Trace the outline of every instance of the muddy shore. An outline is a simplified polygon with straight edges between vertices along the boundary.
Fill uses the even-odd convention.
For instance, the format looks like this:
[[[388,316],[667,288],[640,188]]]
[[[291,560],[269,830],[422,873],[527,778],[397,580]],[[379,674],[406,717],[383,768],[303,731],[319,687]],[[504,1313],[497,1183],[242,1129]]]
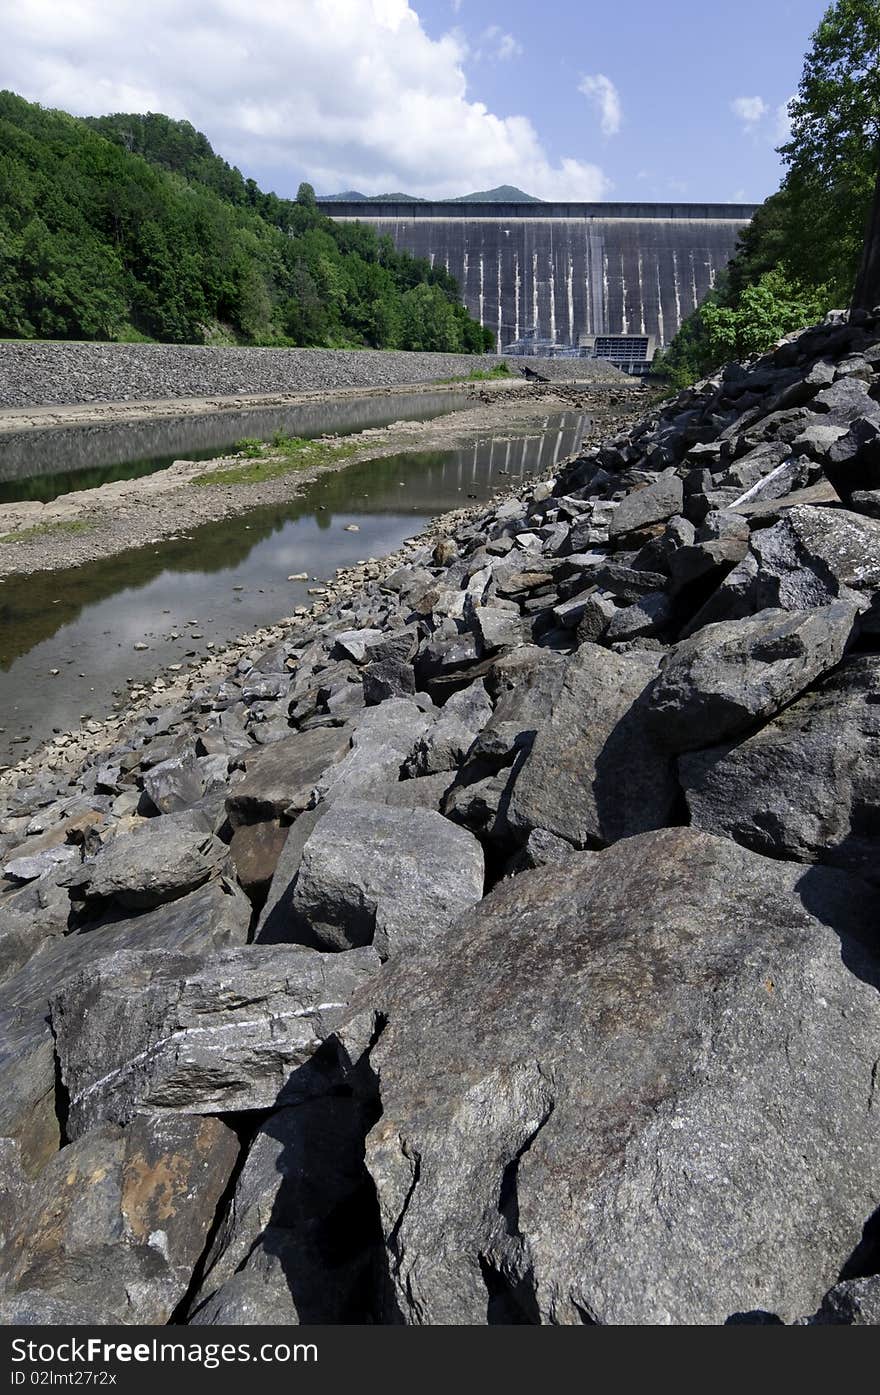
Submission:
[[[629,402],[643,401],[642,394],[624,380],[623,388],[601,384],[499,382],[468,384],[469,407],[426,422],[402,421],[383,428],[372,428],[345,438],[344,453],[333,459],[333,449],[339,438],[321,437],[320,463],[303,462],[280,476],[252,483],[193,484],[239,463],[227,456],[211,461],[177,461],[167,469],[137,479],[117,481],[92,489],[65,494],[50,502],[26,501],[0,507],[0,577],[67,568],[182,535],[200,525],[243,514],[261,505],[286,502],[296,497],[316,475],[361,461],[409,451],[449,449],[490,436],[521,436],[540,429],[548,414],[579,409],[589,416],[595,433],[607,434]],[[70,408],[52,418],[70,420],[101,411],[100,420],[133,418],[131,414],[144,410],[144,404],[104,404],[99,408]],[[188,403],[192,411],[212,410],[209,399]],[[183,403],[165,404],[179,416]],[[415,399],[429,388],[413,389]],[[459,383],[449,388],[460,393],[464,385]],[[375,389],[376,394],[387,394],[390,389]],[[37,426],[38,416],[27,418]]]

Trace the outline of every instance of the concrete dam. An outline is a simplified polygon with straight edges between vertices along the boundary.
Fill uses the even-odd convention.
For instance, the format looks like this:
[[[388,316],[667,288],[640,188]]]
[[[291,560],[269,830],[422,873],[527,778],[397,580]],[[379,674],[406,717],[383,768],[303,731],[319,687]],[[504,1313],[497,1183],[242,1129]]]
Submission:
[[[669,343],[683,321],[709,292],[734,252],[739,231],[753,216],[755,205],[724,204],[339,202],[319,201],[323,211],[336,220],[367,222],[391,238],[397,248],[445,267],[456,279],[471,315],[495,333],[499,352],[526,336],[615,358],[619,353],[651,357],[655,348]],[[651,343],[625,347],[595,341],[632,336]]]

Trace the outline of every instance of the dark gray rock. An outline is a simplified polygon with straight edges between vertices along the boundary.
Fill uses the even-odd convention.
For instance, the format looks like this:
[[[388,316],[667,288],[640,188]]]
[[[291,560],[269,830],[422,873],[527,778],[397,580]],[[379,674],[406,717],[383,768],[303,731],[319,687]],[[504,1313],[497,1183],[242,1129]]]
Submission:
[[[415,947],[436,934],[483,895],[484,867],[482,848],[470,834],[432,811],[399,809],[364,801],[347,801],[333,806],[322,818],[304,846],[291,904],[295,914],[307,923],[323,948],[342,950],[373,943],[382,958]]]
[[[612,538],[661,522],[681,513],[683,505],[683,490],[681,478],[673,468],[666,471],[645,488],[632,490],[624,498],[615,512],[610,523],[609,532]]]
[[[394,658],[387,658],[380,661],[369,663],[363,668],[363,697],[366,705],[374,705],[395,697],[407,697],[415,692],[415,675],[411,663]]]
[[[56,878],[50,874],[27,884],[5,896],[0,904],[0,984],[16,972],[48,941],[65,935],[70,928],[71,903],[68,890],[57,885]]]
[[[621,603],[632,604],[649,593],[664,589],[668,578],[663,574],[636,569],[618,562],[609,562],[595,570],[591,578],[598,587],[616,597]]]
[[[880,1019],[879,964],[865,942],[876,942],[874,897],[840,872],[777,863],[691,829],[675,828],[643,835],[507,882],[415,957],[395,964],[343,1033],[352,1059],[367,1044],[377,1011],[385,1025],[369,1059],[378,1077],[382,1114],[367,1140],[367,1166],[375,1181],[397,1302],[404,1321],[413,1324],[512,1322],[632,1324],[722,1323],[733,1314],[761,1310],[789,1321],[815,1307],[861,1238],[863,1223],[880,1201],[880,1114],[865,1107],[872,1094]]]
[[[511,649],[522,643],[524,638],[523,626],[517,610],[504,609],[497,605],[479,605],[473,607],[470,620],[485,651],[491,652],[503,649]]]
[[[59,1147],[59,1123],[56,1113],[53,1039],[48,1025],[49,998],[80,971],[123,949],[162,949],[200,952],[246,942],[251,914],[250,903],[238,887],[224,879],[210,882],[188,896],[137,917],[51,941],[3,986],[3,1007],[0,1016],[0,1135],[20,1139],[25,1168],[32,1174]]]
[[[336,1024],[354,991],[378,970],[379,960],[371,948],[344,955],[323,955],[302,946],[247,945],[214,952],[209,959],[199,955],[150,951],[120,951],[70,981],[50,999],[51,1019],[61,1073],[69,1097],[68,1134],[74,1139],[101,1122],[126,1123],[138,1111],[216,1114],[261,1108],[312,1094],[325,1083],[306,1067]],[[131,1011],[133,993],[137,999],[137,1012]]]
[[[678,643],[667,657],[649,698],[648,716],[652,732],[670,749],[685,751],[709,746],[770,718],[842,658],[852,633],[859,607],[848,601],[841,600],[812,611],[763,610],[754,616],[715,624]]]
[[[228,849],[216,837],[174,814],[150,820],[130,833],[118,836],[66,876],[66,882],[89,900],[109,900],[128,910],[150,909],[188,894],[206,881],[229,870]]]
[[[818,393],[811,403],[812,410],[824,414],[829,414],[835,422],[850,422],[865,414],[874,415],[878,412],[870,410],[876,407],[869,395],[867,383],[858,378],[848,377],[839,379]]]
[[[576,637],[579,644],[588,643],[596,643],[606,635],[610,624],[614,618],[617,608],[611,596],[597,590],[587,599],[576,629]]]
[[[52,1295],[36,1289],[31,1289],[5,1296],[0,1291],[0,1326],[93,1326],[101,1323],[105,1309],[100,1303],[90,1306],[82,1304],[73,1299]]]
[[[677,790],[669,757],[655,742],[646,725],[646,692],[657,674],[657,659],[647,654],[613,655],[598,646],[583,644],[566,664],[560,693],[539,719],[535,741],[514,783],[507,814],[509,826],[524,840],[533,829],[541,828],[579,848],[601,846],[633,833],[664,825],[669,820]]]
[[[772,527],[759,530],[752,537],[751,548],[757,563],[754,591],[755,610],[772,606],[792,610],[824,605],[853,589],[870,596],[880,588],[880,522],[845,509],[794,507]]]
[[[312,803],[322,800],[334,802],[367,797],[374,786],[397,779],[416,742],[430,725],[432,718],[422,709],[414,698],[392,698],[377,706],[368,708],[355,720],[351,734],[351,748],[342,760],[326,770],[315,786]]]
[[[206,787],[202,765],[191,752],[152,766],[143,776],[143,788],[152,804],[159,813],[166,814],[180,812],[193,806],[202,798]]]
[[[631,605],[622,607],[616,611],[605,633],[605,641],[609,644],[659,634],[670,624],[672,617],[672,607],[670,599],[665,592],[653,592],[647,594]]]
[[[275,821],[243,825],[237,828],[229,844],[230,857],[239,883],[255,904],[262,906],[265,902],[278,862],[287,839],[289,828]]]
[[[373,1212],[372,1185],[363,1163],[363,1138],[371,1120],[356,1097],[330,1095],[274,1112],[258,1130],[210,1252],[189,1322],[199,1326],[220,1323],[279,1324],[365,1322],[374,1316],[378,1271],[378,1235],[358,1219]]]
[[[879,875],[880,827],[880,657],[853,656],[746,740],[684,755],[679,760],[679,776],[686,795],[692,824],[710,833],[723,834],[762,854],[802,861],[819,861],[854,869],[869,880]]]
[[[405,767],[410,775],[426,775],[455,770],[463,761],[474,741],[493,714],[492,704],[482,681],[478,680],[448,699],[437,719],[417,741]]]
[[[303,848],[319,820],[329,810],[330,804],[321,803],[314,809],[301,814],[288,831],[286,840],[280,853],[264,905],[259,917],[254,938],[257,943],[301,943],[317,949],[318,942],[309,925],[302,921],[294,910],[292,902],[296,876],[301,865]]]
[[[62,1150],[46,1167],[31,1189],[28,1211],[11,1233],[0,1256],[0,1268],[7,1304],[19,1293],[27,1311],[57,1312],[63,1322],[67,1303],[100,1324],[165,1324],[185,1294],[239,1152],[237,1136],[218,1119],[181,1117],[154,1119],[140,1116],[125,1130],[109,1126],[94,1130]],[[35,1291],[46,1296],[42,1302],[32,1296]]]
[[[373,801],[401,809],[426,809],[439,811],[445,794],[453,780],[453,774],[447,770],[436,774],[405,779],[377,787],[372,793]]]
[[[229,817],[233,826],[248,822],[258,822],[293,814],[308,807],[312,790],[330,766],[341,760],[349,748],[349,735],[344,729],[323,727],[306,732],[293,734],[245,758],[245,778],[231,790],[227,802]]]
[[[873,416],[858,417],[851,424],[848,431],[830,445],[825,456],[825,473],[841,497],[848,500],[855,491],[873,491],[880,488],[880,413]]]
[[[810,1321],[810,1325],[833,1325],[880,1326],[880,1276],[875,1275],[870,1277],[846,1280],[836,1285],[826,1294],[818,1311]]]

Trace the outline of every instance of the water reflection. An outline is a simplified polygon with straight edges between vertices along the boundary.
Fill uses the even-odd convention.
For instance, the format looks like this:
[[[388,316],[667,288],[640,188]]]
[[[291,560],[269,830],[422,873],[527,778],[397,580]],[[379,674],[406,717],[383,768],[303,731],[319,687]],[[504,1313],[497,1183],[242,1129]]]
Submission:
[[[124,689],[128,679],[146,679],[167,665],[206,655],[209,640],[220,646],[241,634],[289,616],[296,605],[311,603],[307,588],[358,559],[390,553],[435,514],[489,497],[507,482],[513,485],[579,448],[586,419],[574,413],[548,417],[543,431],[526,438],[485,440],[460,450],[406,453],[358,464],[318,477],[295,502],[250,510],[246,515],[201,527],[191,535],[65,571],[8,579],[0,585],[0,725],[0,759],[15,758],[55,729],[70,730],[84,716],[109,712],[114,690]],[[288,582],[287,575],[305,570],[308,582]],[[146,652],[132,649],[140,641],[150,645]],[[28,743],[12,744],[26,734]],[[344,531],[353,522],[359,532]]]
[[[465,391],[412,393],[270,408],[217,410],[203,415],[123,424],[92,424],[0,435],[0,504],[29,499],[48,502],[62,494],[120,480],[137,478],[157,472],[180,458],[200,460],[231,452],[239,441],[247,437],[270,438],[278,429],[297,437],[312,438],[329,433],[347,435],[401,420],[422,421],[463,409],[470,401]]]

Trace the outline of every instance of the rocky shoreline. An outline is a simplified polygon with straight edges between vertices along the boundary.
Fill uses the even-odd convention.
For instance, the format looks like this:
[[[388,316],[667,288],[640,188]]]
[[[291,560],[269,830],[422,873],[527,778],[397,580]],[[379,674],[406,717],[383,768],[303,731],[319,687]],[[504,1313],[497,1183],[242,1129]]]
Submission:
[[[3,796],[0,932],[5,1040],[0,1101],[0,1314],[7,1323],[873,1323],[880,1321],[880,1190],[877,702],[880,698],[880,312],[830,320],[685,392],[642,421],[489,510],[465,511],[388,563],[349,579],[314,612],[127,724],[75,769],[20,771]]]
[[[177,399],[201,399],[357,389],[366,390],[432,382],[497,366],[499,356],[374,350],[302,349],[113,343],[2,341],[0,345],[0,409],[27,409],[41,412],[61,405],[121,403]],[[560,381],[620,382],[620,372],[603,361],[584,359],[529,360],[534,370]]]
[[[327,448],[325,458],[314,464],[302,463],[283,475],[258,482],[192,487],[193,482],[243,463],[228,455],[208,461],[179,460],[157,473],[62,495],[49,502],[25,501],[0,505],[0,577],[71,567],[180,535],[207,523],[241,515],[262,505],[289,502],[320,474],[362,461],[410,450],[449,449],[494,434],[516,436],[538,429],[546,413],[581,410],[596,418],[597,427],[607,427],[640,394],[629,382],[601,386],[499,382],[466,385],[470,407],[427,421],[399,421],[387,427],[366,429],[348,437],[320,437],[314,445]],[[339,458],[333,458],[333,449],[340,448]]]

